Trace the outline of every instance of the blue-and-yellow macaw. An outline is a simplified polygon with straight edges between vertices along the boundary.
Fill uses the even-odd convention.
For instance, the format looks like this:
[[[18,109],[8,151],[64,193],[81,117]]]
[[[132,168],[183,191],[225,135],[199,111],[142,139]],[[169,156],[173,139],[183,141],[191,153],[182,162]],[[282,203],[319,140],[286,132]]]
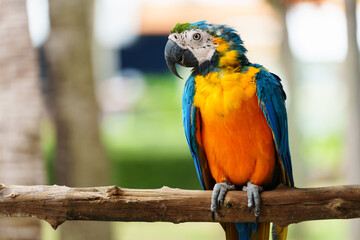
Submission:
[[[216,210],[223,201],[227,190],[241,189],[247,192],[249,208],[254,208],[256,219],[255,223],[230,223],[222,224],[228,240],[269,239],[270,223],[258,223],[260,212],[260,199],[259,192],[276,188],[280,183],[293,187],[294,185],[288,139],[287,116],[285,106],[286,95],[280,82],[280,78],[260,65],[251,63],[245,55],[246,50],[240,37],[233,29],[224,25],[215,25],[202,22],[178,24],[172,30],[165,48],[165,59],[170,70],[177,76],[176,64],[194,68],[185,84],[182,103],[183,115],[183,122],[186,138],[195,163],[197,174],[203,189],[213,189],[211,208],[214,217]],[[286,239],[287,227],[273,226],[273,239]]]

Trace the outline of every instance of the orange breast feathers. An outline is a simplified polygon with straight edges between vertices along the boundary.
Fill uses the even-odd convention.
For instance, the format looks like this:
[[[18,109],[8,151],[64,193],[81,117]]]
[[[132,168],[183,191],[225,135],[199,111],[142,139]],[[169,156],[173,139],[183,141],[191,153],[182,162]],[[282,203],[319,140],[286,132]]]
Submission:
[[[267,185],[271,183],[273,175],[275,160],[275,149],[273,137],[271,130],[267,123],[259,104],[256,94],[255,74],[261,69],[250,67],[245,73],[241,73],[233,71],[210,73],[206,76],[197,76],[195,79],[195,86],[194,105],[200,109],[201,119],[202,120],[201,131],[197,136],[199,143],[205,151],[209,167],[212,175],[216,182],[221,182],[225,180],[236,185],[243,185],[250,181],[257,185]]]

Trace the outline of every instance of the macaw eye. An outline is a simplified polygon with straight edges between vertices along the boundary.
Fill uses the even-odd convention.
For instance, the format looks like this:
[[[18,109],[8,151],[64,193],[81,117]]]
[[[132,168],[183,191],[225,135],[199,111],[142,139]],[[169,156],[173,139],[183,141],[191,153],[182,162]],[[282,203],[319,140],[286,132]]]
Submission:
[[[201,34],[200,33],[196,33],[193,35],[193,39],[196,40],[200,40],[201,38]]]

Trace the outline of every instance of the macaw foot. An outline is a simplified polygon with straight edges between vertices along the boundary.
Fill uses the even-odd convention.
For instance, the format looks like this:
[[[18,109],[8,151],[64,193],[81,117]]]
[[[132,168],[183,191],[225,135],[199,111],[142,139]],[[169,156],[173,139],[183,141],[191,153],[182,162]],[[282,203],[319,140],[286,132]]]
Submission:
[[[211,207],[212,219],[215,220],[215,212],[218,207],[223,203],[225,196],[228,191],[235,190],[235,185],[231,184],[226,181],[223,182],[217,183],[216,183],[213,189],[213,191],[211,201]]]
[[[242,190],[247,192],[249,212],[254,208],[254,211],[256,219],[256,223],[258,223],[260,214],[260,195],[259,193],[263,191],[263,188],[260,186],[254,184],[249,181],[247,184],[247,186],[244,186]]]

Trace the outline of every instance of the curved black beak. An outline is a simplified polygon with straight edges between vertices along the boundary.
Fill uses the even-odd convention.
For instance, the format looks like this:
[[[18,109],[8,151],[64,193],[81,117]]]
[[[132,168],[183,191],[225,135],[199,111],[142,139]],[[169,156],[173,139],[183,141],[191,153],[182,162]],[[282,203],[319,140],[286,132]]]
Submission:
[[[184,51],[186,50],[182,48],[177,44],[173,41],[169,39],[166,44],[164,53],[165,55],[165,59],[168,67],[174,75],[175,75],[180,78],[182,77],[177,73],[176,64],[180,62]]]
[[[173,74],[175,74],[177,77],[182,78],[178,73],[176,68],[176,64],[179,64],[186,67],[196,67],[198,66],[198,62],[196,58],[193,54],[193,53],[186,49],[182,48],[176,43],[170,39],[169,39],[166,44],[164,54],[165,54],[165,58],[167,65]]]

